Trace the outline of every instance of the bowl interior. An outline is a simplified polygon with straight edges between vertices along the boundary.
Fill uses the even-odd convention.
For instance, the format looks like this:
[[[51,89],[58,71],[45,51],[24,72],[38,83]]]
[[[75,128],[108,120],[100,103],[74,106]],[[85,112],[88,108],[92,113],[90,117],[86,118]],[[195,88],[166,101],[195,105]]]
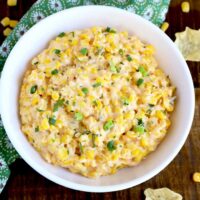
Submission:
[[[136,185],[150,178],[155,175],[165,167],[176,155],[186,140],[192,122],[194,111],[194,93],[192,81],[189,71],[185,62],[180,54],[168,37],[152,24],[138,16],[119,9],[101,6],[84,6],[65,10],[49,17],[37,24],[26,33],[15,46],[8,58],[2,73],[1,88],[1,107],[2,119],[7,133],[11,141],[24,160],[36,170],[47,178],[55,182],[70,188],[87,191],[100,192],[119,190]],[[86,28],[92,26],[108,26],[113,27],[119,30],[126,30],[131,34],[137,35],[143,41],[149,42],[155,46],[156,50],[156,57],[160,67],[169,75],[173,83],[177,88],[177,101],[175,111],[172,116],[172,125],[166,137],[155,152],[151,154],[137,166],[120,170],[117,174],[103,177],[95,180],[89,179],[70,172],[62,168],[51,165],[45,162],[29,143],[23,134],[20,129],[20,124],[18,112],[18,97],[21,80],[30,60],[43,49],[47,46],[48,42],[61,32],[65,31],[69,31]]]

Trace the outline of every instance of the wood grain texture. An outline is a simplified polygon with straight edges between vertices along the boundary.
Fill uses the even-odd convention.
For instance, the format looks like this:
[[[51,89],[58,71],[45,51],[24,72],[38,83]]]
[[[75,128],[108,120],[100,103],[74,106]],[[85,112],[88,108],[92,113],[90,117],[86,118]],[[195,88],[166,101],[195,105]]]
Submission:
[[[153,188],[168,187],[181,194],[182,194],[185,200],[200,200],[200,184],[194,183],[191,178],[194,171],[200,171],[200,161],[199,157],[200,147],[200,89],[198,89],[200,86],[200,63],[188,62],[189,67],[193,78],[196,89],[196,105],[194,122],[189,137],[180,152],[169,166],[156,176],[148,181],[133,188],[117,192],[107,193],[102,194],[81,192],[65,188],[47,180],[32,169],[22,160],[16,161],[11,167],[11,176],[6,187],[2,193],[0,199],[5,200],[61,200],[59,199],[66,200],[109,200],[113,199],[118,200],[140,200],[144,199],[143,190],[149,187]],[[166,20],[170,23],[170,27],[166,32],[174,42],[176,32],[183,31],[186,26],[196,29],[200,29],[200,0],[190,0],[191,12],[187,14],[181,12],[180,4],[182,0],[172,0]],[[0,19],[6,16],[15,19],[20,19],[28,9],[36,0],[18,0],[18,6],[10,8],[6,6],[6,0],[0,0]],[[2,34],[3,27],[0,25],[0,44],[4,38]]]

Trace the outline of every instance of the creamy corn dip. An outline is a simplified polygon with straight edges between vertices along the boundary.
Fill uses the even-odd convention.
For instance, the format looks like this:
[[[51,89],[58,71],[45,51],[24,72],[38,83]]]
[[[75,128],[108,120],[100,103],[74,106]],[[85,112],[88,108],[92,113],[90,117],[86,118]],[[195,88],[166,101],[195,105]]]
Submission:
[[[174,95],[175,87],[171,84],[170,80],[159,67],[154,57],[154,46],[142,42],[135,36],[130,35],[126,32],[120,32],[108,27],[92,27],[92,28],[59,34],[56,38],[49,42],[49,46],[33,59],[31,65],[27,70],[24,76],[19,99],[19,104],[22,130],[30,142],[47,162],[66,168],[75,173],[79,173],[88,177],[96,177],[116,173],[118,169],[136,165],[158,146],[167,133],[170,123],[170,114],[174,108]]]

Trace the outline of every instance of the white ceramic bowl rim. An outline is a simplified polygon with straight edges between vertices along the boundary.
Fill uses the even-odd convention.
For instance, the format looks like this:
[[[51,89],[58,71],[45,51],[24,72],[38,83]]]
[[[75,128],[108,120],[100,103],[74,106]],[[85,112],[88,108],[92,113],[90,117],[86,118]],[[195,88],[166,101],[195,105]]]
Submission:
[[[78,184],[71,181],[65,180],[53,174],[46,170],[37,163],[33,162],[30,156],[26,152],[23,148],[23,146],[20,142],[13,139],[13,133],[10,122],[6,116],[7,111],[4,106],[6,104],[6,100],[2,95],[1,100],[0,109],[1,107],[2,120],[6,130],[8,136],[14,146],[23,159],[33,168],[39,173],[48,179],[59,184],[69,188],[82,191],[95,192],[107,192],[120,190],[132,187],[141,183],[153,177],[167,166],[174,158],[178,153],[183,145],[187,137],[191,127],[194,114],[195,99],[194,96],[194,89],[192,92],[193,84],[192,79],[188,68],[182,56],[178,50],[177,50],[172,41],[168,38],[166,34],[161,32],[159,28],[139,16],[135,15],[135,19],[139,21],[143,24],[154,30],[155,34],[159,34],[163,39],[168,42],[169,46],[173,49],[176,55],[182,63],[183,69],[187,75],[188,79],[189,86],[191,90],[191,109],[189,113],[187,113],[188,117],[188,121],[186,126],[185,131],[180,141],[177,142],[176,148],[172,149],[168,157],[158,166],[155,169],[139,178],[133,180],[125,183],[105,186],[90,186],[82,184]],[[1,86],[1,91],[5,90],[6,86],[6,77],[9,72],[8,68],[10,60],[15,53],[22,42],[26,38],[28,38],[32,31],[36,30],[40,27],[44,25],[48,21],[49,21],[56,16],[61,15],[65,12],[72,13],[79,13],[83,10],[90,12],[100,9],[101,10],[105,10],[118,13],[122,15],[124,14],[133,16],[133,14],[123,10],[116,8],[105,6],[81,6],[79,7],[71,8],[57,13],[50,16],[41,21],[30,29],[18,42],[13,49],[10,54],[6,62],[2,73]]]

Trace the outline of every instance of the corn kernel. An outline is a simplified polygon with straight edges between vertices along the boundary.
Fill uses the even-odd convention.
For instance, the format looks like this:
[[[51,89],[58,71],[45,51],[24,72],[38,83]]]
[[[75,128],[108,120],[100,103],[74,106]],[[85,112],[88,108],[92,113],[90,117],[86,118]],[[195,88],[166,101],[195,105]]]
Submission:
[[[7,5],[10,6],[16,6],[17,4],[17,0],[7,0]]]
[[[32,105],[34,105],[38,104],[39,100],[37,96],[35,97],[33,97],[32,101]]]
[[[59,93],[55,91],[53,91],[51,95],[52,99],[56,101],[59,99]]]
[[[68,153],[66,149],[64,148],[59,148],[58,151],[58,157],[60,160],[64,160],[68,157]]]
[[[167,118],[166,117],[166,116],[162,111],[158,110],[156,112],[156,117],[157,117],[162,120],[163,119]]]
[[[8,28],[6,28],[3,32],[4,37],[5,36],[8,36],[12,31],[12,29]]]
[[[164,22],[161,26],[161,30],[165,31],[164,32],[168,29],[169,25],[169,23],[168,22]]]
[[[143,138],[142,138],[140,142],[143,147],[149,146],[148,145],[148,143],[147,139]]]
[[[193,181],[195,182],[199,182],[200,184],[200,172],[195,172],[193,175]]]
[[[181,7],[182,8],[182,12],[188,13],[190,10],[190,6],[189,2],[185,1],[186,2],[182,2]]]
[[[50,126],[49,125],[48,119],[46,118],[44,118],[41,123],[41,130],[48,130]]]
[[[1,22],[1,23],[4,27],[9,25],[10,21],[11,20],[7,17],[6,17],[2,19]]]
[[[89,159],[94,159],[94,151],[93,150],[89,150],[87,151],[86,152],[86,157]]]
[[[18,21],[16,20],[10,20],[9,24],[10,26],[10,27],[14,28],[18,23]]]

